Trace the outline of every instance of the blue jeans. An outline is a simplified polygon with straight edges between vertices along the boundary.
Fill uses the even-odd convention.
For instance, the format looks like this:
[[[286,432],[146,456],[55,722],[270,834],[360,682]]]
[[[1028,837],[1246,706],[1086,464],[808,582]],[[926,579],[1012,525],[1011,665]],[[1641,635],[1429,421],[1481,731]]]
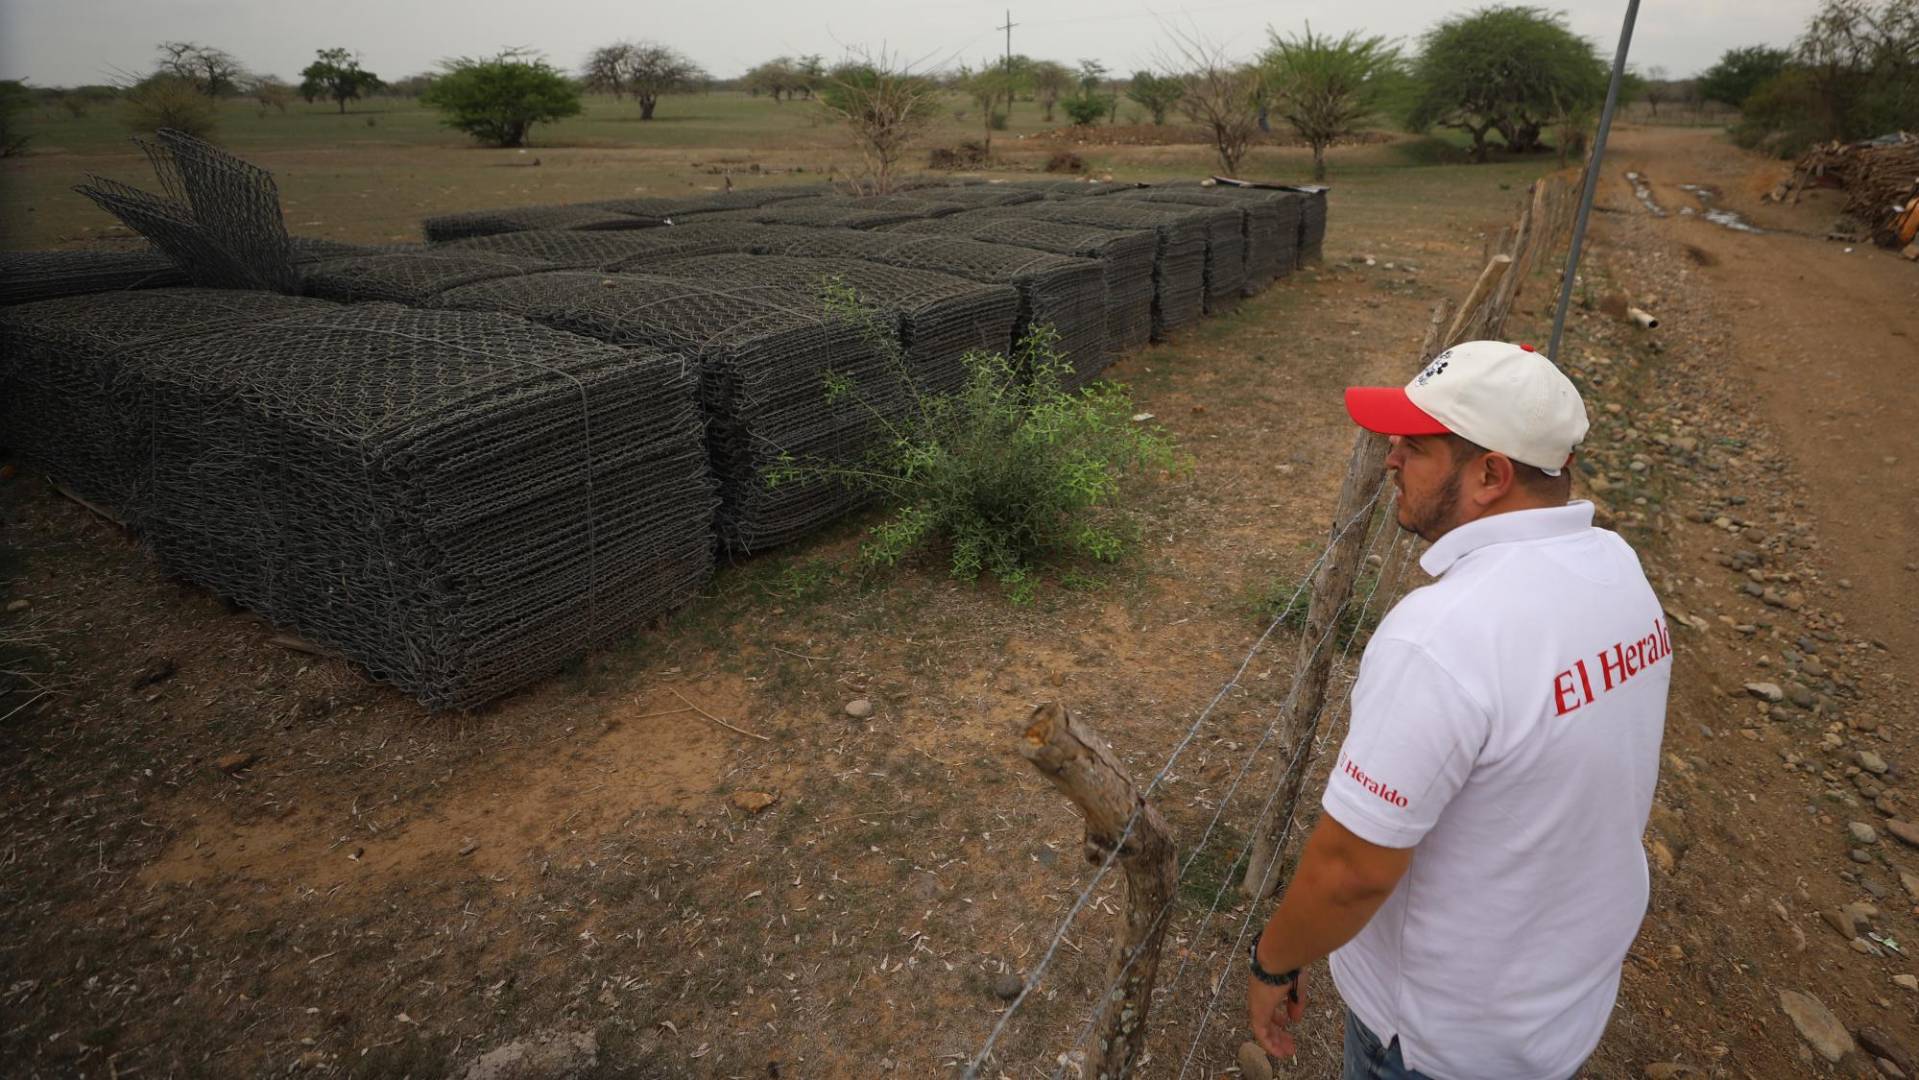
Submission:
[[[1429,1080],[1424,1075],[1405,1067],[1397,1036],[1387,1045],[1382,1045],[1377,1036],[1348,1008],[1345,1014],[1344,1056],[1341,1080]]]

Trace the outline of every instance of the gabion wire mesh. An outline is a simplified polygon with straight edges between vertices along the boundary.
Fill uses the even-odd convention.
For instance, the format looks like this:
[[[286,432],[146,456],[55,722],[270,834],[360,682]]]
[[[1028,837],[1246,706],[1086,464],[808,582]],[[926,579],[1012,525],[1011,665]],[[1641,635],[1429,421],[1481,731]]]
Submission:
[[[331,309],[332,304],[260,291],[195,288],[157,288],[74,296],[24,304],[0,310],[0,430],[7,444],[78,495],[123,515],[132,513],[136,495],[135,440],[123,428],[113,404],[114,388],[131,353],[143,347]]]
[[[1038,192],[1045,198],[1080,196],[1097,196],[1135,189],[1144,185],[1132,183],[1091,180],[1057,179],[1051,180],[1017,181],[1008,185]]]
[[[648,228],[664,224],[664,218],[625,213],[603,208],[578,205],[550,205],[465,212],[427,217],[422,223],[424,236],[428,242],[439,242],[534,229],[563,230],[622,230]]]
[[[1283,232],[1281,204],[1267,199],[1252,199],[1220,193],[1218,187],[1202,188],[1196,185],[1178,185],[1151,189],[1126,196],[1142,201],[1234,209],[1240,213],[1244,277],[1241,294],[1251,296],[1279,276],[1278,259],[1296,246],[1294,236],[1289,232]]]
[[[1075,373],[1066,382],[1076,386],[1090,379],[1107,364],[1104,284],[1101,267],[1093,262],[1013,247],[938,236],[767,225],[761,231],[761,250],[769,254],[862,259],[906,268],[932,270],[978,282],[1011,285],[1020,293],[1021,305],[1015,333],[1022,336],[1033,325],[1051,325],[1057,332],[1060,355]]]
[[[502,253],[436,247],[398,253],[351,256],[304,265],[300,287],[302,294],[342,302],[386,301],[421,306],[443,291],[487,279],[550,271],[555,268],[541,260]]]
[[[904,223],[888,228],[894,232],[942,235],[1096,260],[1102,266],[1107,308],[1106,341],[1109,355],[1146,343],[1152,332],[1153,266],[1157,237],[1151,229],[1123,231],[1066,223],[965,213],[953,216]]]
[[[684,224],[630,232],[576,232],[532,230],[459,240],[432,246],[429,251],[447,254],[465,252],[539,260],[552,268],[593,269],[611,272],[640,267],[660,259],[756,250],[762,227],[756,223],[733,221],[705,221],[695,218]]]
[[[1205,312],[1210,313],[1221,311],[1237,302],[1243,294],[1246,282],[1246,244],[1242,211],[1231,205],[1193,205],[1188,196],[1149,189],[1124,192],[1116,197],[1132,203],[1149,205],[1187,214],[1202,223],[1206,237],[1204,272],[1205,292]]]
[[[781,201],[816,197],[833,194],[830,185],[788,185],[696,193],[680,196],[640,196],[606,200],[582,205],[616,212],[677,221],[681,218],[733,210],[754,208]]]
[[[1045,197],[1043,193],[1026,187],[1007,184],[981,184],[983,185],[942,187],[919,190],[914,194],[944,203],[953,203],[975,208],[999,207],[1038,201]]]
[[[823,303],[777,303],[766,294],[737,293],[707,284],[655,276],[559,272],[484,282],[447,291],[435,299],[435,307],[518,313],[543,324],[612,343],[662,348],[696,362],[708,422],[707,445],[721,492],[717,524],[721,538],[733,548],[751,552],[787,542],[838,517],[861,500],[859,492],[824,477],[769,483],[788,455],[801,462],[849,465],[858,462],[888,422],[903,415],[911,399],[897,364],[856,322],[826,314]],[[827,393],[832,381],[844,382],[843,393]]]
[[[94,293],[185,284],[189,280],[185,271],[170,258],[156,251],[71,250],[67,251],[0,252],[0,306]]]
[[[549,672],[587,648],[633,629],[691,596],[712,568],[711,519],[714,501],[692,377],[682,359],[647,350],[606,346],[508,316],[369,304],[133,350],[123,368],[119,396],[145,472],[135,518],[157,555],[183,574],[364,664],[370,672],[438,708],[479,705]]]
[[[729,211],[702,216],[696,220],[728,220],[811,227],[866,230],[900,222],[957,212],[965,208],[957,204],[944,204],[901,196],[879,197],[881,201],[833,196],[821,196],[781,201],[757,208]]]
[[[1204,224],[1167,208],[1105,197],[1096,200],[1053,200],[974,212],[978,215],[1049,221],[1120,230],[1153,229],[1157,238],[1153,269],[1152,339],[1163,340],[1174,330],[1198,320],[1204,312],[1206,244]]]
[[[1276,229],[1279,235],[1280,253],[1276,261],[1275,272],[1279,277],[1289,273],[1298,266],[1301,222],[1307,196],[1297,189],[1221,183],[1202,190],[1193,185],[1185,185],[1184,189],[1205,191],[1219,196],[1232,198],[1246,204],[1268,207],[1277,219]]]
[[[156,141],[136,140],[151,162],[166,194],[157,196],[96,175],[75,188],[175,260],[196,284],[289,291],[296,280],[292,244],[285,230],[275,183],[271,175],[198,139],[176,131],[161,130]]]
[[[1299,241],[1299,258],[1302,263],[1309,259],[1318,260],[1323,256],[1323,245],[1327,224],[1327,188],[1299,188],[1301,207]]]
[[[832,285],[851,287],[862,305],[875,309],[898,340],[903,359],[916,387],[924,392],[945,393],[957,390],[967,378],[961,358],[972,349],[1010,354],[1019,304],[1018,292],[1010,286],[983,284],[943,274],[851,259],[789,257],[745,254],[703,256],[650,263],[646,273],[697,281],[724,282],[731,293],[766,297],[778,305],[819,303]]]

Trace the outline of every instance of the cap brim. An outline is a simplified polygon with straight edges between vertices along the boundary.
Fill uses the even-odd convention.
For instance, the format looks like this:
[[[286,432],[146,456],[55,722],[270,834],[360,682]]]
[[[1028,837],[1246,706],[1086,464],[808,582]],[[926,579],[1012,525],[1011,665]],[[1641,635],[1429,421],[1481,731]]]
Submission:
[[[1350,387],[1345,390],[1345,404],[1350,417],[1362,427],[1377,434],[1408,436],[1450,434],[1450,428],[1413,404],[1403,387]]]

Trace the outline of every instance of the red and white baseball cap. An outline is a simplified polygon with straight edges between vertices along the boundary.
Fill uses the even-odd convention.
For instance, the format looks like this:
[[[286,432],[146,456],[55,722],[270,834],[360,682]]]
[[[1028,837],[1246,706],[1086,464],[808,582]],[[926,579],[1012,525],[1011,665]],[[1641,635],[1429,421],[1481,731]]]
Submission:
[[[1495,341],[1471,341],[1442,352],[1405,387],[1351,387],[1344,392],[1347,410],[1356,423],[1378,434],[1406,436],[1452,434],[1555,476],[1587,435],[1589,421],[1577,388],[1552,362],[1529,346]]]

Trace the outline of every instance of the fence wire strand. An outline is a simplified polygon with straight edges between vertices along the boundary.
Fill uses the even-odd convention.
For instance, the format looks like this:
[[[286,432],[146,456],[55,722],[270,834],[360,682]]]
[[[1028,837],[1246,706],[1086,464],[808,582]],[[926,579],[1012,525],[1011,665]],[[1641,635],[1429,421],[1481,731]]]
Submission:
[[[1266,626],[1225,684],[1219,689],[1175,745],[1167,759],[1141,793],[1141,799],[1092,877],[1068,910],[1015,999],[1006,1008],[963,1074],[967,1080],[975,1080],[1006,1030],[1049,968],[1073,923],[1114,865],[1136,826],[1148,798],[1157,790],[1211,714],[1234,688],[1277,628],[1284,622],[1339,542],[1356,526],[1370,521],[1389,483],[1382,481],[1362,506],[1336,528],[1331,538],[1305,573],[1282,609]]]

